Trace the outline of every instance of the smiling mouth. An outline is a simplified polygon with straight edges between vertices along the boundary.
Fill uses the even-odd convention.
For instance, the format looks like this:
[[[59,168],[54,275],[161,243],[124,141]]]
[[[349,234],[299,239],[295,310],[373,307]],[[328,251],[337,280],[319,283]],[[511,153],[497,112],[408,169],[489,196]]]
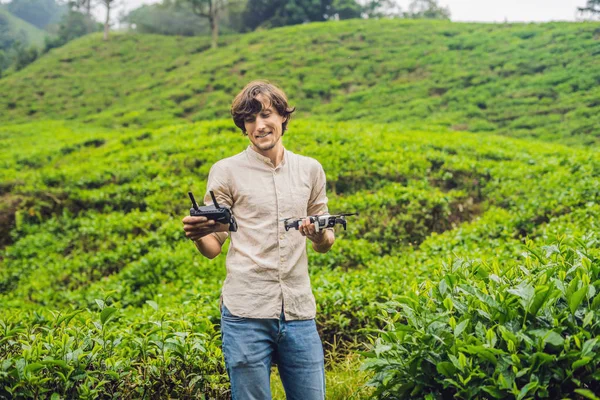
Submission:
[[[258,136],[260,135],[255,136],[258,138],[262,138],[267,136],[271,134],[270,132],[263,135]]]

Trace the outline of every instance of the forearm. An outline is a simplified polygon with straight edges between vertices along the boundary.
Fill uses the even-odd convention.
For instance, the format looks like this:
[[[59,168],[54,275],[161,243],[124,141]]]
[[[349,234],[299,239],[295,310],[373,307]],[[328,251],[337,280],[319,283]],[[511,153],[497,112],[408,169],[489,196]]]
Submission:
[[[334,234],[332,230],[326,229],[321,240],[317,242],[315,241],[312,242],[312,246],[315,251],[319,253],[324,253],[328,252],[331,248],[335,240]]]
[[[217,239],[212,235],[209,234],[193,242],[202,255],[210,259],[213,259],[221,253],[221,245]]]

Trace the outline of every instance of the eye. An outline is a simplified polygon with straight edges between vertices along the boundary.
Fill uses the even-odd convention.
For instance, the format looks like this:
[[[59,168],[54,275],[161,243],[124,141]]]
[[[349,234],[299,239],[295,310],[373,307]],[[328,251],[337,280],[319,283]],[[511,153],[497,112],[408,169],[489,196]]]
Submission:
[[[272,114],[268,113],[264,113],[260,115],[264,118],[267,118]]]

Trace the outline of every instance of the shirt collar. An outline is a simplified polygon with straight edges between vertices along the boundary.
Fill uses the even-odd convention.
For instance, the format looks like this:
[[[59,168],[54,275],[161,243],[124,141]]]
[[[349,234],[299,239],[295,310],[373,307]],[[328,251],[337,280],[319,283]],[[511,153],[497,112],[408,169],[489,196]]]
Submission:
[[[271,168],[275,168],[276,169],[284,166],[286,162],[286,160],[288,156],[288,152],[284,147],[284,151],[283,158],[280,164],[276,167],[274,167],[273,162],[272,164],[271,159],[260,154],[255,150],[253,149],[252,145],[248,145],[246,153],[252,158],[260,162],[265,164]]]

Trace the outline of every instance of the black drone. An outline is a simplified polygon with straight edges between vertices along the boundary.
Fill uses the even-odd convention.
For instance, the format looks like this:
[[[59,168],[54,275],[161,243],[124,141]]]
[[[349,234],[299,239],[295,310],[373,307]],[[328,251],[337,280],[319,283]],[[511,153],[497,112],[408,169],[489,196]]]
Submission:
[[[358,213],[343,213],[335,215],[326,214],[304,217],[300,218],[296,217],[291,217],[282,219],[285,228],[288,232],[290,228],[294,228],[298,230],[302,223],[303,219],[309,218],[311,223],[315,226],[317,232],[323,229],[334,227],[337,224],[341,224],[346,231],[347,222],[345,217],[347,216],[358,215]]]

